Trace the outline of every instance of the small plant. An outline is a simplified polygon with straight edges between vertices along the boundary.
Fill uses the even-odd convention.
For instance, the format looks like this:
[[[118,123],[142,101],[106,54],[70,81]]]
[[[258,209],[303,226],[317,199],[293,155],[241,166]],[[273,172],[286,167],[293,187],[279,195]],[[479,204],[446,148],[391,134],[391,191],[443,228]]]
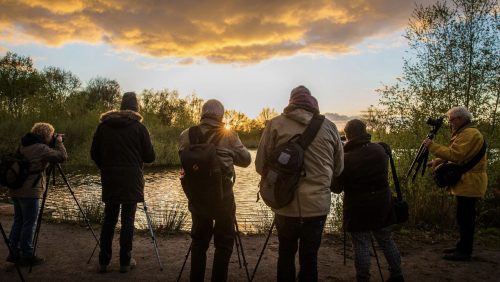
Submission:
[[[82,209],[90,223],[98,224],[102,224],[104,221],[104,206],[102,202],[100,201],[86,201],[81,204]],[[77,217],[79,222],[84,223],[85,223],[85,221],[81,213],[77,210],[78,214]]]
[[[151,218],[153,227],[157,232],[170,234],[173,233],[180,232],[185,224],[188,214],[188,212],[185,206],[176,203],[168,208],[161,212],[160,216],[158,217],[151,215],[150,214]]]
[[[256,224],[255,229],[256,227],[256,233],[259,234],[266,234],[268,233],[270,228],[271,228],[272,222],[274,218],[274,213],[265,205],[261,203],[260,202],[259,208],[257,211],[257,215],[260,220]]]

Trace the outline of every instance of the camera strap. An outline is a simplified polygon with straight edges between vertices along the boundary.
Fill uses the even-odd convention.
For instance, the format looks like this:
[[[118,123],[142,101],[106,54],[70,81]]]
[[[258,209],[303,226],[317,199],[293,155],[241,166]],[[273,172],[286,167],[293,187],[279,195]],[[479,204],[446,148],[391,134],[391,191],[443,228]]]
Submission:
[[[403,199],[399,181],[396,170],[394,161],[392,156],[392,152],[390,147],[388,144],[381,142],[377,143],[382,146],[389,157],[393,180],[397,196],[398,201],[402,201]]]
[[[484,139],[483,144],[481,148],[477,154],[469,161],[460,167],[462,167],[462,172],[464,173],[470,170],[471,169],[482,159],[486,152],[487,147],[487,143],[486,139]]]

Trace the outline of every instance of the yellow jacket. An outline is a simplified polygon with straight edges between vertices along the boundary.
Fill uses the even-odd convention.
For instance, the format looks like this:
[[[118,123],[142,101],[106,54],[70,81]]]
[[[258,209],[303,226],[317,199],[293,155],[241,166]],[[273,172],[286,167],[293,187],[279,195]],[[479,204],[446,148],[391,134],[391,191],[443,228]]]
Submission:
[[[479,130],[471,126],[466,126],[453,133],[449,146],[444,146],[439,144],[433,143],[429,146],[429,152],[443,160],[463,165],[470,160],[479,152],[483,145],[484,139]],[[476,197],[484,197],[487,187],[487,182],[488,182],[486,169],[487,163],[486,153],[481,160],[470,170],[462,175],[462,176],[458,183],[450,188],[452,194],[457,196]]]

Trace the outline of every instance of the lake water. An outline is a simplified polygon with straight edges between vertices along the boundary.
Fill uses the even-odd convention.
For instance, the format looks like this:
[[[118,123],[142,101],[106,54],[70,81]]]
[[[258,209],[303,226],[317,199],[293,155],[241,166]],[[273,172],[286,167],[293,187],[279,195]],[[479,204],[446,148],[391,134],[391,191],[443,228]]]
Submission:
[[[260,177],[255,171],[255,167],[253,163],[247,168],[236,167],[236,182],[234,186],[234,191],[237,209],[236,213],[240,230],[244,232],[251,232],[262,231],[269,225],[272,218],[272,214],[262,201],[256,202]],[[179,174],[179,167],[170,169],[163,169],[145,170],[145,199],[148,206],[148,210],[154,222],[161,222],[162,217],[169,211],[180,209],[187,212],[187,200],[180,185]],[[101,203],[101,195],[100,176],[86,171],[66,171],[65,173],[76,197],[82,206],[86,206],[90,203],[95,206]],[[55,187],[51,182],[47,199],[46,209],[56,218],[63,218],[74,217],[78,212],[77,206],[62,178],[57,174]],[[136,215],[136,228],[147,228],[144,213],[139,208]],[[190,217],[188,213],[183,229],[190,230]],[[251,150],[252,160],[255,160],[256,150]]]

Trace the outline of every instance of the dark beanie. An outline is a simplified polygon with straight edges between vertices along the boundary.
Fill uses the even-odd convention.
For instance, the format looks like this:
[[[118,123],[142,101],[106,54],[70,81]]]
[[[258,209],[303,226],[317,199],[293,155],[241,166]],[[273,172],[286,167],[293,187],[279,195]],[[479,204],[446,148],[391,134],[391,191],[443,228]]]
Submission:
[[[137,112],[139,111],[139,106],[137,98],[135,93],[133,92],[125,92],[122,98],[120,110],[131,110]]]
[[[366,124],[360,120],[358,119],[352,119],[347,122],[345,126],[344,131],[348,140],[351,140],[356,138],[367,134],[366,128]]]
[[[312,96],[311,93],[308,88],[305,87],[301,85],[292,90],[290,95],[289,104],[309,109],[315,112],[319,112],[319,108],[318,103],[315,97]]]
[[[224,114],[224,107],[221,102],[215,99],[211,99],[207,101],[206,101],[202,107],[201,117],[204,118],[210,118],[218,121],[222,121]]]

